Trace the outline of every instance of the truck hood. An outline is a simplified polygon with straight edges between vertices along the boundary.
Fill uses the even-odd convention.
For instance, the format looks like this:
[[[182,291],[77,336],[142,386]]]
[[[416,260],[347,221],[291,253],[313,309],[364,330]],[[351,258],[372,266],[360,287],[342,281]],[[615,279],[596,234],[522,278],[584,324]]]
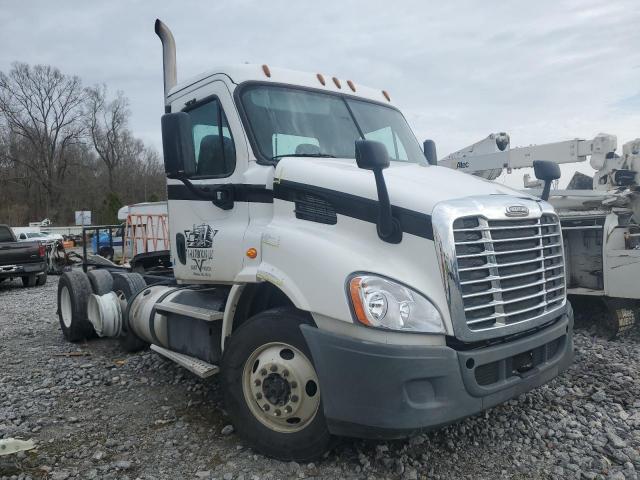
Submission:
[[[509,195],[513,197],[534,200],[538,199],[513,189],[481,178],[444,167],[413,164],[392,161],[390,167],[383,171],[391,202],[394,205],[423,213],[430,214],[437,203],[458,198],[483,195]],[[313,158],[303,157],[285,157],[276,165],[275,182],[286,181],[328,189],[370,199],[377,200],[377,192],[373,172],[358,168],[354,159]]]

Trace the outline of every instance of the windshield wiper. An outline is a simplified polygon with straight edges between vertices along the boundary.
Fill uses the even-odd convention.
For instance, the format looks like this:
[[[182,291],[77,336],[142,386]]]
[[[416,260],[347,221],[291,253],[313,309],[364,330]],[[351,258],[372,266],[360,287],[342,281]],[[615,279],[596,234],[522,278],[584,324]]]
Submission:
[[[336,158],[334,155],[322,153],[314,153],[312,154],[308,153],[306,154],[302,153],[298,154],[294,153],[289,153],[291,154],[284,154],[278,155],[271,157],[271,160],[279,160],[280,158],[289,157],[304,157],[325,158]]]

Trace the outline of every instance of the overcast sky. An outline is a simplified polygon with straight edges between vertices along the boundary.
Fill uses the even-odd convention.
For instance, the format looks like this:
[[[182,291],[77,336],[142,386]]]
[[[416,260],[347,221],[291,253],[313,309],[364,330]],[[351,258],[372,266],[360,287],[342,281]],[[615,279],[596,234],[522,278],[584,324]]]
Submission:
[[[0,0],[0,70],[7,71],[14,61],[49,64],[81,77],[85,85],[106,83],[111,91],[122,90],[131,99],[132,129],[137,136],[161,149],[159,120],[163,110],[160,42],[152,31],[156,16],[169,24],[177,41],[179,81],[215,66],[248,62],[322,73],[387,90],[408,119],[419,140],[434,138],[441,157],[500,130],[510,133],[513,146],[595,136],[599,131],[618,135],[619,151],[623,142],[640,136],[640,0],[438,1],[255,1],[161,2],[153,1],[64,2]],[[507,183],[521,185],[522,171],[518,172]]]

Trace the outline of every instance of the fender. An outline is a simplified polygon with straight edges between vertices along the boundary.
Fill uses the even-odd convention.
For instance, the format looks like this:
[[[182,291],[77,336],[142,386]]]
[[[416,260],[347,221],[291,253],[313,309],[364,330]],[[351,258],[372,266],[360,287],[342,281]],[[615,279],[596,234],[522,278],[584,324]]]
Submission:
[[[231,334],[233,326],[233,322],[239,301],[246,286],[242,284],[235,284],[231,289],[227,299],[222,322],[221,339],[221,352],[224,352],[225,339]]]

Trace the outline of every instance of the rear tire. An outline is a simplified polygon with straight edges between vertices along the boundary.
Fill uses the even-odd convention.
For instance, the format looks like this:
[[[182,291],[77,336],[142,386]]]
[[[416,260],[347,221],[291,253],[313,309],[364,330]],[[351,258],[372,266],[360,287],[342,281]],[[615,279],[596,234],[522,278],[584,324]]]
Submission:
[[[36,285],[38,286],[42,286],[46,284],[47,278],[47,274],[46,272],[42,274],[38,276],[37,275]]]
[[[113,278],[110,272],[106,270],[98,269],[90,270],[87,274],[87,276],[91,285],[93,293],[97,295],[104,295],[108,293],[113,290]]]
[[[33,287],[37,284],[37,279],[36,274],[29,274],[31,275],[21,277],[22,283],[25,288]]]
[[[137,273],[113,273],[113,291],[124,296],[129,304],[135,295],[146,288],[146,283],[143,277]],[[121,346],[126,352],[136,352],[148,348],[149,344],[145,341],[139,338],[128,326],[128,309],[124,316],[121,335],[118,339]]]
[[[254,449],[268,456],[287,461],[307,462],[318,458],[331,448],[333,439],[329,432],[323,412],[319,386],[311,355],[300,329],[300,324],[311,322],[307,314],[289,307],[264,311],[245,322],[231,335],[225,348],[222,364],[221,378],[226,406],[236,430],[241,438]]]
[[[93,327],[87,317],[87,305],[89,296],[91,293],[91,286],[87,277],[84,272],[78,271],[64,272],[59,281],[57,299],[58,313],[60,324],[64,337],[71,342],[76,342],[86,339],[92,338],[96,335]]]

